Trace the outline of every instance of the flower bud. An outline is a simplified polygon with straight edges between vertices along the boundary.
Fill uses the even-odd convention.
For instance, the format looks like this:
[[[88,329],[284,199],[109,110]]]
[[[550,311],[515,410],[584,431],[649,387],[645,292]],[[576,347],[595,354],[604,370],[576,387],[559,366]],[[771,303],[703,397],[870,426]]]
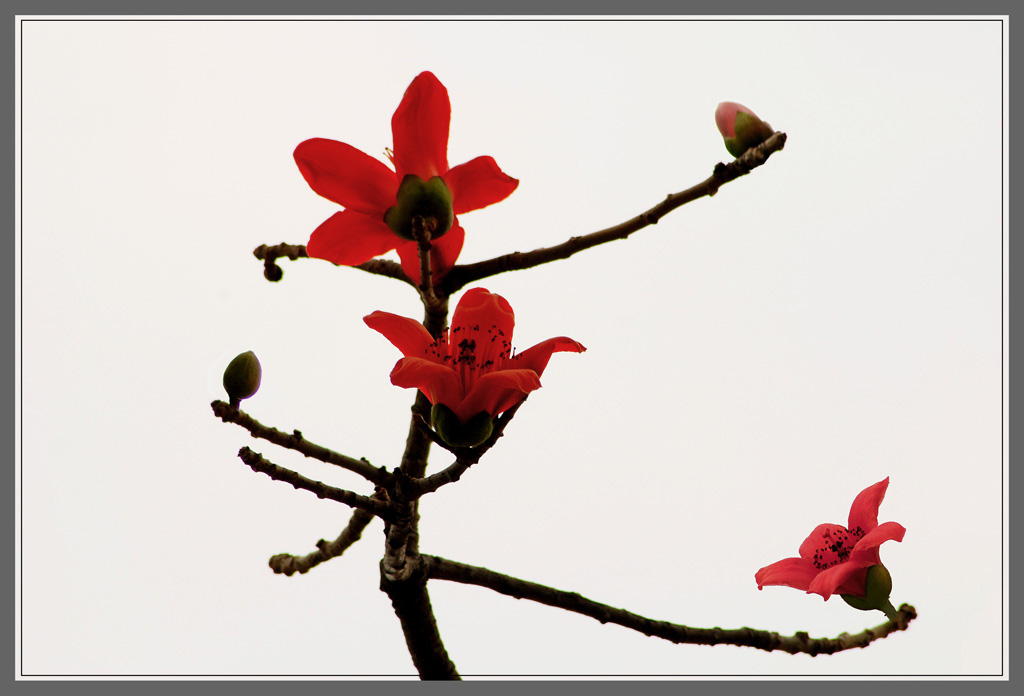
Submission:
[[[435,430],[442,440],[454,447],[472,447],[482,444],[493,433],[493,419],[486,411],[482,411],[463,423],[450,408],[442,404],[435,404],[431,410],[431,419]]]
[[[892,587],[892,579],[887,569],[882,564],[877,564],[868,568],[865,583],[865,596],[861,597],[848,594],[840,595],[846,603],[859,610],[880,610],[888,614],[892,607],[889,599]]]
[[[228,364],[223,376],[223,385],[229,397],[232,406],[237,407],[240,401],[255,395],[261,383],[261,366],[255,354],[250,350],[237,356]]]
[[[718,128],[724,139],[725,145],[730,154],[738,158],[748,149],[762,143],[770,137],[774,132],[771,126],[759,118],[748,108],[740,104],[732,102],[722,102],[717,107],[715,117]]]
[[[450,229],[454,221],[453,200],[452,194],[442,178],[437,175],[425,182],[420,177],[413,174],[408,174],[403,178],[396,195],[396,204],[385,212],[384,221],[397,236],[407,240],[414,240],[413,227],[415,218],[421,218],[421,223],[433,239],[440,237]]]

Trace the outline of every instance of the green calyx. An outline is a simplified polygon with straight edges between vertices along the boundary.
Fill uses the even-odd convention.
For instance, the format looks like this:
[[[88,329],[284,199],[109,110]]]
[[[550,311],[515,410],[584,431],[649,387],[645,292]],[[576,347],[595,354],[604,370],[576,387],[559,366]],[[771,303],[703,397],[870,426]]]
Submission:
[[[865,597],[860,597],[847,594],[841,595],[842,599],[850,606],[860,610],[879,610],[884,612],[888,618],[893,619],[896,613],[889,599],[892,587],[892,579],[887,569],[882,564],[877,564],[868,568],[865,583]]]
[[[724,143],[729,153],[736,158],[740,157],[746,150],[746,148],[742,146],[737,138],[724,138]]]
[[[736,115],[734,127],[735,138],[725,138],[726,149],[735,157],[739,157],[748,149],[759,145],[768,139],[774,132],[770,125],[756,116],[740,110]]]
[[[473,447],[481,444],[489,438],[493,431],[493,418],[484,410],[464,422],[460,421],[457,415],[448,407],[443,404],[435,404],[431,410],[431,418],[435,431],[446,443],[454,447]]]
[[[260,362],[251,350],[234,357],[228,365],[223,375],[223,385],[233,406],[237,406],[240,400],[253,396],[259,388],[262,374]]]
[[[452,194],[441,177],[435,176],[426,181],[415,175],[409,174],[403,178],[396,196],[396,204],[385,212],[384,221],[395,234],[404,239],[416,240],[417,236],[415,226],[422,226],[423,230],[429,232],[431,240],[440,237],[450,229],[454,221],[453,200]]]

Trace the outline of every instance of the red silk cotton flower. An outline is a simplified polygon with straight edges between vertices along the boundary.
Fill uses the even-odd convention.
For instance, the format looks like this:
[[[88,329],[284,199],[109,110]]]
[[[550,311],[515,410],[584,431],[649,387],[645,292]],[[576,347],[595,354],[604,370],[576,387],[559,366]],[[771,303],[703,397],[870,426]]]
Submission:
[[[320,138],[308,139],[297,146],[294,157],[302,175],[314,192],[346,208],[328,219],[313,232],[307,246],[307,255],[342,265],[356,265],[394,249],[398,252],[404,272],[416,283],[421,279],[417,243],[397,236],[384,221],[386,210],[395,206],[399,187],[406,175],[415,175],[425,182],[436,176],[441,177],[451,194],[454,215],[482,208],[505,199],[516,189],[519,181],[504,174],[491,156],[482,156],[452,168],[448,167],[447,150],[451,110],[447,89],[431,72],[422,72],[409,86],[392,118],[393,154],[388,153],[395,170],[346,143]],[[464,232],[456,218],[448,231],[432,241],[432,271],[435,282],[445,275],[454,264],[463,246]]]
[[[801,545],[799,558],[787,558],[760,569],[754,576],[760,590],[766,585],[782,585],[821,595],[825,600],[835,594],[863,597],[865,593],[865,580],[868,568],[880,564],[879,545],[888,540],[902,541],[906,529],[896,522],[877,523],[878,509],[884,497],[889,481],[888,477],[859,493],[851,507],[847,527],[835,524],[822,524],[817,526]]]
[[[419,321],[378,310],[364,318],[366,324],[383,335],[404,354],[391,372],[391,381],[395,386],[420,389],[432,404],[447,406],[463,424],[483,412],[492,418],[514,406],[528,394],[541,386],[540,379],[553,352],[584,352],[584,345],[566,337],[548,339],[518,354],[513,354],[511,343],[514,329],[514,311],[505,299],[482,288],[474,288],[464,293],[454,313],[451,327],[436,341]]]

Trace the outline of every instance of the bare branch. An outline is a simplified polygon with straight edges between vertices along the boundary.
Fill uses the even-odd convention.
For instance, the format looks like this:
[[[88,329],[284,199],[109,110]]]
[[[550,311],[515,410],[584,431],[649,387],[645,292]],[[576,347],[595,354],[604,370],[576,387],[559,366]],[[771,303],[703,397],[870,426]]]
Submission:
[[[607,242],[626,238],[633,233],[650,225],[656,224],[663,216],[685,204],[706,196],[714,196],[721,186],[742,176],[765,163],[771,154],[782,149],[787,137],[785,133],[777,132],[762,144],[750,149],[740,157],[728,164],[720,163],[715,166],[712,176],[703,182],[682,192],[671,194],[662,202],[643,213],[621,224],[583,236],[573,237],[561,244],[528,252],[515,252],[485,261],[453,268],[440,285],[441,291],[450,295],[469,284],[478,280],[504,272],[529,268],[553,261],[567,258],[579,252]]]
[[[355,459],[335,452],[305,439],[300,431],[296,430],[288,434],[271,427],[263,425],[241,410],[221,401],[213,401],[211,405],[215,414],[224,422],[237,424],[249,431],[253,437],[264,439],[280,446],[297,451],[308,457],[349,470],[380,486],[386,485],[391,475],[382,468],[376,468],[365,459]]]
[[[338,538],[331,542],[321,539],[316,544],[317,550],[304,556],[297,556],[285,553],[272,556],[268,563],[274,573],[283,574],[290,577],[295,573],[304,574],[314,567],[328,560],[340,556],[351,546],[360,539],[363,531],[374,517],[371,513],[361,509],[356,509],[347,525]]]
[[[411,286],[416,287],[414,282],[410,279],[404,271],[399,263],[388,259],[375,258],[352,267],[370,274],[388,277],[401,281]]]
[[[294,260],[301,258],[309,258],[305,245],[281,243],[277,245],[261,245],[255,249],[253,253],[256,258],[264,261],[264,275],[269,281],[274,282],[280,281],[283,276],[283,271],[277,264],[277,259],[284,257]],[[390,260],[377,258],[352,267],[368,273],[393,278],[415,286],[405,273],[400,264]]]
[[[295,472],[272,463],[246,446],[239,450],[238,456],[251,468],[258,473],[264,473],[272,479],[289,483],[295,488],[310,491],[322,499],[330,499],[371,513],[386,520],[392,519],[394,515],[393,508],[390,504],[343,489],[336,488],[315,480],[309,479]]]
[[[423,555],[421,560],[426,566],[429,579],[446,580],[485,587],[500,593],[519,599],[526,599],[581,614],[595,619],[602,623],[612,623],[678,644],[731,645],[751,647],[767,651],[780,650],[791,654],[804,653],[811,655],[829,654],[854,648],[862,648],[874,641],[906,628],[910,621],[917,617],[916,609],[906,603],[900,607],[897,621],[888,621],[878,626],[854,635],[844,633],[835,638],[810,638],[806,632],[799,632],[792,636],[783,636],[777,633],[749,628],[730,629],[712,628],[695,628],[651,619],[587,599],[577,593],[563,591],[498,573],[487,569],[468,565],[433,556]]]

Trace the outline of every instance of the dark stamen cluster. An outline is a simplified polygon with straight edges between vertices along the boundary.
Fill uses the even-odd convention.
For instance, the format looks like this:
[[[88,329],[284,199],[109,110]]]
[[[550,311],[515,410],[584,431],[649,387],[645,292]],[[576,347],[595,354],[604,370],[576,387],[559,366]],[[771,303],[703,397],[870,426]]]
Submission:
[[[842,527],[834,529],[826,529],[823,533],[824,546],[817,548],[811,561],[817,569],[822,570],[844,563],[848,560],[857,540],[864,536],[864,531],[859,527],[851,530]]]
[[[481,331],[479,325],[462,327],[456,326],[436,340],[425,349],[425,355],[436,362],[449,365],[458,370],[488,372],[495,367],[499,367],[508,359],[512,357],[511,345],[505,337],[504,331],[493,325],[485,331]],[[490,340],[482,346],[478,344],[477,338],[484,340],[489,336]],[[450,350],[451,345],[455,347],[455,351]],[[478,360],[478,347],[480,350]]]

